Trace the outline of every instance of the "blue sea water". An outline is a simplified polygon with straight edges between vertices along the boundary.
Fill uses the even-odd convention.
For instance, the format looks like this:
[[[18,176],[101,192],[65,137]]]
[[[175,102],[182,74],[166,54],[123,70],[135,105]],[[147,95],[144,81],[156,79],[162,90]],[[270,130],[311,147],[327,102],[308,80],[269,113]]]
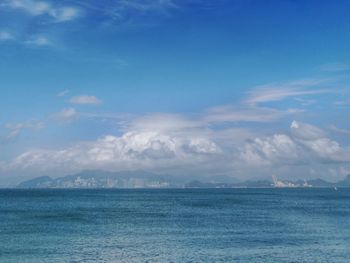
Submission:
[[[264,189],[176,189],[172,190],[0,190],[0,262],[178,262],[338,262],[350,263],[350,189]]]

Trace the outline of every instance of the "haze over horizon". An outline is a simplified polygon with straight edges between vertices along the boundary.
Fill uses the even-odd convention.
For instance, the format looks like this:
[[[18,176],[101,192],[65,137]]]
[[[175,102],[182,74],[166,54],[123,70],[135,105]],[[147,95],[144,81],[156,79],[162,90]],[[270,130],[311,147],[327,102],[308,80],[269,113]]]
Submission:
[[[350,57],[349,47],[350,33],[349,1],[313,1],[173,0],[106,0],[98,1],[63,0],[0,0],[0,186],[42,175],[57,177],[85,170],[132,171],[141,170],[172,175],[227,175],[243,180],[275,174],[282,178],[292,180],[314,178],[336,181],[350,174],[350,91],[349,87]]]

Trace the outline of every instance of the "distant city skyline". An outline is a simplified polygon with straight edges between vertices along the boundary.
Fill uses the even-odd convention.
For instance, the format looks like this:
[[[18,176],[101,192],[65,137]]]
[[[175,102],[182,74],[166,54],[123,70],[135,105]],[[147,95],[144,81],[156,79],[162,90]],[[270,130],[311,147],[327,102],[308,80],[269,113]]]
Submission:
[[[245,180],[252,178],[270,178],[273,174],[284,180],[319,178],[335,182],[350,174],[350,91],[349,87],[350,57],[349,47],[350,35],[350,3],[346,1],[315,1],[171,0],[107,0],[97,1],[63,0],[2,0],[0,7],[0,186],[43,175],[58,177],[86,170],[126,171],[143,171],[173,175],[223,175]]]

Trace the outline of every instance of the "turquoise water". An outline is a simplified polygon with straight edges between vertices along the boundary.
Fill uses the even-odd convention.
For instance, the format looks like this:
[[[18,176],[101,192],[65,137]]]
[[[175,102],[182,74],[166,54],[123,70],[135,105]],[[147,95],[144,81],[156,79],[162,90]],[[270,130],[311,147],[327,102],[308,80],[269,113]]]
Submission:
[[[170,262],[346,262],[350,262],[350,189],[279,189],[189,189],[185,190],[0,190],[0,262]]]

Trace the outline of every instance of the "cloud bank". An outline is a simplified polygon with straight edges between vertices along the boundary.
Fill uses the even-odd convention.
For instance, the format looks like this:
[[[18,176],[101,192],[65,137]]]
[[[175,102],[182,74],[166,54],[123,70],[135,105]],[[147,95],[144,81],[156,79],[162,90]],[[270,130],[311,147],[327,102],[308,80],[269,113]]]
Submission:
[[[232,175],[248,169],[253,169],[257,172],[262,168],[271,172],[279,167],[291,167],[304,165],[343,164],[350,162],[350,148],[342,146],[336,141],[328,137],[324,131],[315,126],[295,121],[292,122],[288,133],[277,133],[262,137],[257,135],[251,138],[242,136],[222,136],[222,131],[204,130],[193,125],[191,129],[186,128],[190,125],[184,120],[178,121],[184,125],[175,130],[170,126],[165,126],[163,121],[151,128],[147,126],[148,116],[145,121],[146,126],[141,129],[139,120],[132,130],[126,132],[119,136],[111,135],[103,136],[95,141],[79,142],[69,147],[56,150],[39,149],[28,151],[16,157],[2,168],[8,170],[39,171],[43,173],[48,173],[58,170],[68,173],[88,169],[106,169],[115,171],[132,170],[145,170],[184,173],[190,171],[198,173],[217,171]],[[158,115],[153,121],[160,120]]]
[[[243,178],[269,176],[277,171],[287,175],[302,167],[301,177],[316,176],[315,170],[326,170],[321,167],[326,167],[329,174],[334,174],[334,165],[347,170],[350,162],[350,148],[344,142],[335,140],[329,132],[346,135],[346,131],[333,126],[326,130],[311,124],[294,120],[304,113],[304,108],[275,108],[271,106],[260,106],[263,102],[280,101],[292,98],[303,106],[305,96],[327,92],[323,89],[314,88],[310,92],[309,87],[302,89],[301,84],[315,85],[320,82],[310,80],[281,85],[287,87],[281,90],[256,88],[249,93],[248,98],[236,104],[213,107],[195,114],[151,113],[143,115],[103,113],[94,113],[83,111],[84,107],[78,110],[69,106],[54,114],[52,120],[66,123],[63,128],[68,129],[77,119],[81,123],[96,121],[112,123],[116,126],[113,132],[107,132],[95,140],[77,141],[58,147],[30,148],[0,164],[0,173],[62,175],[88,169],[99,169],[115,171],[142,170],[172,174],[223,174]],[[27,122],[7,125],[10,137],[17,137],[24,129],[37,130],[42,128],[42,123]],[[102,103],[101,99],[91,95],[74,96],[64,103],[79,105],[97,105]],[[88,138],[89,130],[81,130],[81,137]],[[69,91],[64,91],[58,94],[58,98],[65,96]],[[279,129],[275,128],[277,124],[284,125]]]

